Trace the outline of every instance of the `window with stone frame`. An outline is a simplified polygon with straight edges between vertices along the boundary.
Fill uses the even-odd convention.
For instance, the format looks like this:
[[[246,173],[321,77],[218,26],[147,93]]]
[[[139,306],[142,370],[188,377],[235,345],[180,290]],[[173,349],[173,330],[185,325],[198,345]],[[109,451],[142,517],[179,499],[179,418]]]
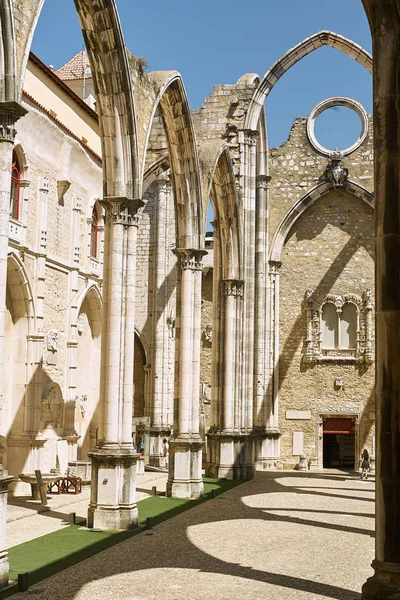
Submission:
[[[20,214],[20,200],[21,178],[21,173],[18,158],[14,150],[13,152],[12,161],[11,181],[10,200],[10,216],[18,221]]]
[[[332,361],[371,362],[373,358],[372,347],[372,296],[371,289],[366,289],[361,296],[354,294],[335,295],[331,294],[321,298],[311,290],[307,290],[306,295],[307,321],[307,333],[305,341],[304,361],[309,362]]]

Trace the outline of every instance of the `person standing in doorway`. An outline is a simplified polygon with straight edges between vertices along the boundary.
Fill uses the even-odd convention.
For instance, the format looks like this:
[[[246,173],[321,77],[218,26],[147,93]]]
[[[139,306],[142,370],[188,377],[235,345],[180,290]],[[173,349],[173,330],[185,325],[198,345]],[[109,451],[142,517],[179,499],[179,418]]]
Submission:
[[[165,462],[164,463],[166,468],[168,468],[169,464],[169,446],[168,442],[166,438],[164,438],[163,441],[163,454]]]
[[[368,478],[368,472],[370,468],[369,455],[367,449],[364,449],[361,456],[362,462],[361,466],[362,470],[361,475],[361,479],[363,479],[365,474],[365,480],[369,479]]]

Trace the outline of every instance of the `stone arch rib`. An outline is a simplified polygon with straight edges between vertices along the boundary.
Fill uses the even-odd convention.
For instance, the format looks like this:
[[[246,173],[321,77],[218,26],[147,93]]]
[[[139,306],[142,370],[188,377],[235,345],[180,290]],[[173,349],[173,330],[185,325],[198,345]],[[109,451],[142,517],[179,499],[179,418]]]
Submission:
[[[372,55],[359,45],[351,40],[339,34],[327,30],[323,30],[304,40],[294,47],[289,50],[278,60],[273,65],[265,74],[253,95],[246,118],[245,128],[256,130],[261,110],[264,105],[266,99],[276,83],[291,67],[303,58],[315,50],[323,46],[328,46],[337,49],[352,58],[364,67],[370,73],[372,73]]]
[[[269,258],[270,261],[281,262],[282,251],[289,232],[298,219],[304,212],[308,208],[314,204],[314,202],[331,191],[336,189],[333,184],[324,182],[318,185],[313,188],[299,200],[296,203],[288,212],[280,224],[276,232],[272,241]],[[348,192],[364,201],[369,206],[373,209],[373,194],[355,182],[348,180],[343,190]]]
[[[139,167],[136,120],[132,86],[126,50],[115,0],[74,0],[77,10],[91,66],[96,96],[96,100],[102,136],[102,150],[104,170],[104,196],[139,197]]]
[[[35,315],[33,295],[31,286],[27,272],[24,264],[15,252],[8,253],[7,262],[7,284],[13,304],[13,309],[17,318],[26,317],[34,319]]]
[[[229,148],[226,143],[216,140],[204,141],[199,148],[199,158],[202,178],[204,229],[206,229],[206,219],[208,199],[211,199],[217,223],[216,231],[220,238],[220,244],[222,260],[222,268],[223,278],[230,279],[240,279],[241,265],[240,260],[241,236],[237,192],[234,173]]]
[[[193,123],[185,90],[181,76],[178,72],[154,72],[148,75],[158,92],[152,109],[148,127],[148,134],[144,152],[146,156],[153,120],[158,108],[162,118],[167,139],[172,179],[177,210],[178,245],[182,248],[204,248],[203,213],[199,167],[199,162]],[[143,162],[145,165],[145,155]]]

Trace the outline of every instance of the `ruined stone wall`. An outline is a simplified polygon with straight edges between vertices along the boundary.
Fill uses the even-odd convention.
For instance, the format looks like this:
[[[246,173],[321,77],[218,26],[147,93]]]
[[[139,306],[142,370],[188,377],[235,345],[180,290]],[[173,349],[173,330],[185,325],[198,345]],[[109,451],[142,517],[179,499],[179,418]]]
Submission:
[[[269,152],[269,173],[271,177],[269,197],[269,235],[271,241],[277,228],[291,207],[311,189],[323,180],[323,175],[328,162],[328,158],[316,152],[309,142],[306,131],[307,118],[297,118],[293,125],[287,141],[278,148],[271,148]],[[373,144],[372,117],[369,117],[368,134],[362,145],[350,155],[343,157],[342,166],[349,169],[349,179],[366,188],[369,192],[373,192]]]
[[[319,414],[336,414],[347,413],[360,414],[360,446],[372,449],[373,422],[369,414],[374,411],[373,387],[375,374],[373,365],[334,361],[309,364],[305,362],[305,340],[307,333],[307,303],[305,299],[306,290],[311,289],[322,298],[330,293],[340,295],[352,293],[361,296],[366,288],[374,289],[374,231],[373,210],[361,200],[341,190],[329,193],[318,200],[300,217],[290,232],[283,251],[280,281],[280,315],[279,388],[279,423],[281,431],[281,459],[290,465],[298,462],[298,456],[293,456],[293,434],[301,431],[304,435],[304,451],[308,457],[317,455]],[[286,419],[287,411],[311,412],[307,420]],[[343,377],[343,386],[338,390],[334,380]]]
[[[319,199],[300,216],[287,237],[282,255],[280,282],[279,359],[279,424],[281,431],[281,459],[286,466],[292,466],[298,462],[298,444],[294,443],[294,436],[303,434],[303,448],[308,457],[322,457],[318,425],[319,414],[360,414],[358,447],[366,447],[372,452],[374,429],[373,417],[374,405],[373,387],[375,374],[373,365],[335,361],[307,364],[304,358],[307,333],[307,305],[304,294],[308,288],[322,298],[329,293],[340,295],[352,293],[361,296],[367,288],[374,289],[374,241],[373,210],[362,201],[341,188],[331,192]],[[314,187],[325,180],[324,172],[329,160],[315,151],[308,140],[306,132],[306,118],[300,118],[295,121],[287,141],[281,147],[269,150],[269,172],[271,176],[269,199],[269,244],[283,219],[294,205]],[[362,145],[354,152],[343,158],[342,165],[349,170],[348,178],[373,192],[373,154],[372,117],[369,117],[369,133]],[[287,411],[301,411],[303,418],[299,419],[286,418]],[[343,386],[339,390],[335,385],[335,380],[343,376]],[[307,411],[311,411],[309,418],[305,418]]]

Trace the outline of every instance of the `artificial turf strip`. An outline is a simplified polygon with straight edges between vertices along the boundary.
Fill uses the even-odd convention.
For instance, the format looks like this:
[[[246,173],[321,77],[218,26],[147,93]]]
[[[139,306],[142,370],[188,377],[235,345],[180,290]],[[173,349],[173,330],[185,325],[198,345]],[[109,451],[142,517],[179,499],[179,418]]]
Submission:
[[[29,586],[38,582],[134,536],[144,531],[143,527],[138,528],[131,531],[107,531],[91,532],[77,524],[68,526],[57,531],[32,540],[9,549],[10,580],[17,580],[18,573],[29,572]],[[204,497],[196,500],[168,498],[164,496],[154,496],[138,502],[139,520],[139,525],[145,525],[148,517],[151,517],[153,526],[160,523],[207,500],[212,490],[218,495],[242,483],[242,481],[233,481],[204,478]],[[17,592],[17,586],[0,592],[0,599],[6,598]]]

